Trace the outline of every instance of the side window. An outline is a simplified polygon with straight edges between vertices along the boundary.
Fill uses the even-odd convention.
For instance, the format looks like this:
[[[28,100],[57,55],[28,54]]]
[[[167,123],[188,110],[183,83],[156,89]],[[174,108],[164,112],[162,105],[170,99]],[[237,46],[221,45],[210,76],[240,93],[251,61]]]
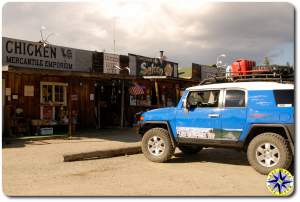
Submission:
[[[194,108],[199,107],[197,108],[204,107],[218,107],[219,99],[220,90],[209,90],[205,91],[192,91],[188,97],[188,102],[189,106]]]
[[[240,90],[226,90],[225,103],[225,107],[245,107],[245,92]]]
[[[276,103],[277,106],[279,107],[283,107],[294,106],[294,90],[274,90],[274,95]]]

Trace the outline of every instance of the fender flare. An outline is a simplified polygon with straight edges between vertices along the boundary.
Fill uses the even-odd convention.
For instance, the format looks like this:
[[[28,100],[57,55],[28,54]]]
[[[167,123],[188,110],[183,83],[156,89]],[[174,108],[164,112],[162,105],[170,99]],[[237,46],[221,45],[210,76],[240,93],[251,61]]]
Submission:
[[[174,136],[169,123],[168,121],[146,121],[142,124],[144,125],[149,124],[162,124],[167,126],[167,129],[169,133],[169,135],[171,139],[171,141],[174,147],[176,147],[177,143]]]
[[[283,128],[288,139],[289,144],[291,148],[293,154],[294,156],[294,153],[295,149],[293,140],[291,136],[291,134],[288,128],[283,124],[252,124],[250,128],[248,134],[255,128],[258,127],[263,127],[268,128],[279,127]]]

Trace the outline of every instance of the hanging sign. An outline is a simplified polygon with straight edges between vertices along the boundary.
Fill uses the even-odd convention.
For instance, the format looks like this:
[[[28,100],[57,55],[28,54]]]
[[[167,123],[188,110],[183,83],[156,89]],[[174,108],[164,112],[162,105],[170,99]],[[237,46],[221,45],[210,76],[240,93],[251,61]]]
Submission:
[[[104,73],[113,74],[119,74],[120,72],[120,60],[119,55],[107,53],[104,53],[103,56],[103,71]]]
[[[178,75],[178,64],[176,63],[164,60],[161,60],[157,58],[153,58],[141,56],[137,55],[129,54],[129,66],[131,74],[133,74],[141,76],[160,76],[173,77],[177,77]]]

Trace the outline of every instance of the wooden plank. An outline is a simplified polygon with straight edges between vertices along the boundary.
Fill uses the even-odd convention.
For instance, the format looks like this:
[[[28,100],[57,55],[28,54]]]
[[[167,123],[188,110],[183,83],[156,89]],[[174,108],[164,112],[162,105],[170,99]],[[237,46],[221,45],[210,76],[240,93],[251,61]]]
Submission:
[[[79,160],[96,159],[108,158],[113,157],[125,155],[129,155],[138,154],[142,152],[141,146],[127,146],[129,147],[125,147],[113,149],[100,150],[94,151],[85,152],[68,154],[63,155],[63,160],[64,162],[79,161]]]

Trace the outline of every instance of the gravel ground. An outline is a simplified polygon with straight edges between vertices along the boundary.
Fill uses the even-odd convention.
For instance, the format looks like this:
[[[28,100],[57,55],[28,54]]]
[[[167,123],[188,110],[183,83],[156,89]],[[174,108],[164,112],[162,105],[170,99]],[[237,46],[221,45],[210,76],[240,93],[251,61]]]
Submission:
[[[138,144],[139,137],[132,135],[128,138],[129,131],[122,136],[118,135],[113,138],[113,132],[108,131],[100,137],[81,138],[74,140],[50,140],[15,143],[3,149],[3,190],[6,195],[13,196],[91,196],[169,196],[173,195],[188,196],[220,196],[229,195],[233,196],[249,195],[254,196],[271,195],[265,185],[266,176],[259,174],[249,166],[245,154],[234,150],[224,149],[205,149],[196,155],[184,157],[178,150],[170,162],[161,164],[150,162],[141,154],[103,159],[79,161],[63,163],[62,155],[70,152],[97,149],[105,147],[116,147],[121,144]]]

